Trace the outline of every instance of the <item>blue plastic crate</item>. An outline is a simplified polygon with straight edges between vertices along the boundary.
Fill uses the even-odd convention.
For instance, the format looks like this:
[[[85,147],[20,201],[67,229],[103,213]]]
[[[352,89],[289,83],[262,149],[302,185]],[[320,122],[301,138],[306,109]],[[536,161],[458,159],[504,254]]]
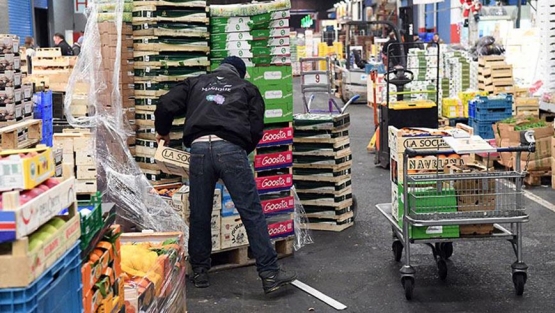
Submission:
[[[484,122],[487,121],[499,121],[508,118],[512,117],[512,105],[507,108],[496,108],[492,109],[490,108],[486,108],[476,107],[473,116],[476,119]]]
[[[48,121],[52,120],[53,114],[52,104],[53,105],[52,91],[45,91],[41,92],[35,93],[34,98],[34,119],[41,119],[44,121]]]
[[[472,122],[472,127],[474,130],[474,134],[479,136],[483,138],[484,139],[491,139],[495,138],[493,127],[493,125],[497,122],[488,121],[484,121],[473,119]]]
[[[494,109],[511,108],[512,110],[513,99],[512,95],[508,94],[509,95],[504,94],[496,96],[478,96],[473,100],[476,108],[489,109]]]
[[[5,313],[36,313],[73,312],[78,313],[83,312],[82,287],[80,252],[79,242],[78,242],[27,288],[20,288],[0,289],[0,312]]]

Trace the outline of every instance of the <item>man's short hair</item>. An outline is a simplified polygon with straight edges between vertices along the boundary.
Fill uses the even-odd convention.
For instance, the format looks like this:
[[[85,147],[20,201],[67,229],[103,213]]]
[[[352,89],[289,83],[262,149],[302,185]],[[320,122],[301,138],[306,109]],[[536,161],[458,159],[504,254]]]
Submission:
[[[63,36],[61,33],[56,33],[55,32],[54,37],[58,37],[63,40],[65,40],[64,34]]]

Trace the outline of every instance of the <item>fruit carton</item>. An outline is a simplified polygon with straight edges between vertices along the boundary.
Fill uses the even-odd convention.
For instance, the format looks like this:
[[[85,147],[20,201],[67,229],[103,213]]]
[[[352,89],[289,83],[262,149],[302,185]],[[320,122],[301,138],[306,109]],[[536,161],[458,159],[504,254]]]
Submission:
[[[74,204],[76,200],[75,187],[75,182],[74,178],[70,178],[54,186],[53,184],[49,190],[44,191],[51,180],[42,185],[46,186],[27,192],[21,193],[17,191],[11,192],[6,192],[2,194],[2,201],[3,209],[0,210],[0,222],[5,225],[0,231],[0,243],[12,241],[23,238],[36,230],[55,216],[60,212]]]
[[[262,177],[255,178],[257,188],[260,194],[289,190],[293,184],[293,178],[291,174],[281,174],[283,175],[278,175]]]
[[[83,291],[83,303],[84,313],[93,313],[97,312],[98,309],[102,303],[103,299],[104,299],[99,289],[90,289],[87,291]]]
[[[282,238],[294,235],[295,230],[294,227],[294,221],[291,219],[274,223],[268,223],[268,231],[271,239],[272,238]]]
[[[257,171],[273,169],[278,169],[282,168],[291,167],[293,163],[293,156],[292,151],[284,151],[280,152],[265,154],[256,155],[254,159],[254,167]]]
[[[164,146],[163,140],[158,146],[155,156],[155,160],[161,171],[165,173],[180,176],[186,178],[188,177],[190,158],[190,154],[184,151],[171,148]]]
[[[56,216],[66,222],[56,227],[52,224],[47,228],[28,237],[24,237],[11,243],[11,249],[6,253],[0,255],[0,288],[5,288],[26,287],[36,279],[70,249],[80,236],[79,216],[77,212],[77,207],[75,202],[69,206],[67,215]]]
[[[258,144],[258,147],[265,147],[282,145],[289,144],[293,142],[293,127],[284,127],[286,128],[268,129],[264,130],[262,138]]]
[[[265,215],[273,215],[286,213],[293,212],[295,208],[295,200],[293,196],[288,196],[286,197],[261,201],[262,208]]]
[[[16,189],[32,189],[40,184],[49,178],[54,176],[55,166],[53,155],[51,148],[43,146],[34,149],[14,150],[0,152],[0,176],[3,178],[0,181],[0,191],[4,191]]]

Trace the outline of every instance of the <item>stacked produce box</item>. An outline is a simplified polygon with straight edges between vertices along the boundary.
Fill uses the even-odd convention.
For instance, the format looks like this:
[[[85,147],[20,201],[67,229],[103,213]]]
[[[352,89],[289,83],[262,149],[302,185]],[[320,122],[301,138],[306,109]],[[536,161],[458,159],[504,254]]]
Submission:
[[[73,312],[81,312],[83,308],[81,297],[82,293],[80,263],[80,220],[78,215],[75,191],[75,182],[73,178],[61,181],[53,177],[55,169],[52,148],[40,145],[36,147],[28,141],[18,141],[17,146],[24,146],[28,149],[0,150],[0,220],[4,226],[0,232],[0,266],[4,270],[0,282],[0,312],[34,312],[37,307],[44,311],[55,312],[61,308]],[[3,127],[0,131],[3,141],[5,133]],[[37,131],[40,137],[40,127]]]
[[[504,56],[484,56],[479,58],[478,78],[479,82],[478,87],[480,91],[484,91],[492,94],[496,94],[508,92],[513,92],[514,86],[514,82],[512,66],[506,63]]]
[[[474,130],[474,134],[486,139],[494,139],[494,129],[492,125],[501,120],[512,117],[512,113],[513,99],[512,95],[500,95],[498,96],[478,96],[469,102],[469,115],[470,125]]]
[[[66,132],[54,135],[54,148],[62,150],[63,155],[62,160],[62,171],[61,176],[65,178],[72,177],[76,177],[76,191],[78,195],[94,195],[97,191],[97,162],[95,150],[94,140],[93,136],[88,129],[76,130],[68,130]]]
[[[0,127],[12,124],[23,119],[24,115],[24,109],[22,104],[23,98],[21,86],[22,80],[20,69],[19,42],[19,36],[0,34],[0,46],[1,50],[0,57]]]
[[[269,227],[269,233],[272,238],[286,237],[294,234],[293,220],[294,202],[291,188],[293,184],[291,168],[293,159],[291,146],[293,135],[291,125],[293,114],[293,96],[290,39],[289,20],[291,3],[279,0],[267,3],[239,5],[211,6],[211,45],[212,69],[216,68],[225,57],[234,55],[242,58],[247,66],[247,75],[246,79],[258,87],[264,99],[266,109],[264,119],[266,127],[263,138],[251,157],[255,174],[255,179]],[[230,224],[239,223],[240,219],[225,186],[222,186],[222,249],[227,236],[223,232]]]
[[[469,54],[466,52],[455,51],[457,52],[443,52],[442,58],[444,62],[443,67],[444,78],[449,79],[449,93],[443,91],[443,97],[457,97],[458,93],[468,90],[471,84],[471,64],[470,66],[471,59]]]
[[[197,76],[206,73],[210,65],[208,57],[209,48],[208,43],[208,20],[206,8],[206,1],[135,1],[133,12],[134,60],[134,76],[137,132],[136,149],[136,160],[150,182],[154,185],[166,184],[181,181],[180,177],[167,175],[161,172],[154,162],[154,155],[157,145],[155,138],[154,121],[154,112],[160,96],[164,95],[172,87],[186,78]],[[180,148],[184,122],[182,118],[174,120],[174,127],[170,135],[171,141],[169,146]]]
[[[403,185],[404,181],[403,172],[403,154],[407,146],[417,150],[453,150],[443,141],[443,136],[449,136],[450,127],[434,130],[408,129],[399,129],[389,126],[389,144],[391,151],[390,172],[391,176],[392,216],[402,228],[404,210],[403,195]],[[409,158],[407,171],[408,175],[444,172],[448,165],[460,167],[469,162],[469,156],[452,154],[448,155]],[[418,198],[414,206],[418,212],[419,207],[424,208],[431,203],[441,203],[437,205],[442,212],[457,212],[457,196],[455,188],[443,189],[440,197],[435,185],[432,187],[424,186],[410,192],[418,194]],[[454,226],[430,227],[411,227],[410,234],[411,238],[416,239],[439,238],[458,238],[461,233],[458,225]],[[456,127],[472,134],[472,129],[459,123]]]
[[[551,2],[540,1],[538,3],[537,14],[537,23],[540,34],[540,50],[538,64],[542,64],[538,68],[540,71],[540,76],[544,83],[546,90],[551,91],[555,91],[555,58],[553,55],[553,50],[555,47],[555,37],[552,36],[555,25],[555,8]]]
[[[184,249],[185,245],[183,233],[154,233],[150,234],[132,233],[126,233],[121,235],[121,266],[124,277],[125,312],[186,312],[186,301],[185,285],[186,276],[185,253]]]
[[[331,231],[341,231],[353,225],[356,206],[352,193],[351,180],[352,155],[348,130],[350,123],[350,117],[348,113],[331,115],[299,114],[295,116],[294,125],[295,136],[294,141],[294,179],[297,193],[307,214],[308,221],[307,225],[308,229]]]
[[[81,232],[82,264],[81,269],[82,277],[84,313],[107,312],[125,312],[124,307],[125,302],[124,295],[124,281],[127,277],[123,275],[121,263],[121,246],[120,237],[122,233],[120,225],[111,225],[115,219],[115,207],[112,205],[110,210],[103,214],[103,207],[100,194],[91,197],[91,201],[79,202],[79,210],[81,218]]]

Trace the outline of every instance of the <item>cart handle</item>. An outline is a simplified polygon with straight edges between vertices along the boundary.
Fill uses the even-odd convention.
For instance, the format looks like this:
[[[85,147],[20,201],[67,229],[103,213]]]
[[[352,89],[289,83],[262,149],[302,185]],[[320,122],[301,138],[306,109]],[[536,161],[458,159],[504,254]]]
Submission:
[[[456,154],[455,150],[415,150],[411,148],[406,148],[405,153],[408,157],[425,156],[434,156],[448,154]],[[534,153],[536,149],[534,144],[529,144],[531,145],[520,146],[508,147],[504,147],[496,148],[496,153],[511,152],[527,152]]]

